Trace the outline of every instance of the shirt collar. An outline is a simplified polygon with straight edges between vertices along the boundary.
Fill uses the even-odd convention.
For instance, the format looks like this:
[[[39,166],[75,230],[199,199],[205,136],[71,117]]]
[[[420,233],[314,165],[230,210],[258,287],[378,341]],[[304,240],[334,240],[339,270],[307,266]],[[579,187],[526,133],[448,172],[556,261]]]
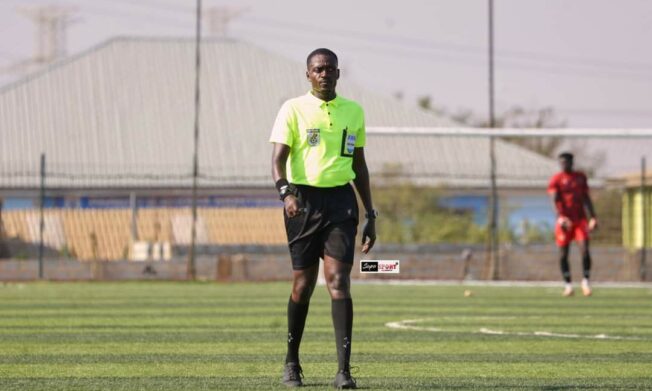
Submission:
[[[341,101],[341,99],[339,95],[335,95],[337,96],[332,100],[327,102],[320,99],[315,96],[310,92],[312,91],[308,91],[306,95],[310,101],[319,106],[319,107],[323,107],[324,106],[328,103],[328,105],[332,106],[337,107]]]

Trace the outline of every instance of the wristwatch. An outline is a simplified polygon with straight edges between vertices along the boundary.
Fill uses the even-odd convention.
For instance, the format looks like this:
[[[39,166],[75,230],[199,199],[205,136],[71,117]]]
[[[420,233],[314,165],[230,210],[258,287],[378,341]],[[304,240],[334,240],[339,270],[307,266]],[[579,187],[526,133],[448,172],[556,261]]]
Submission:
[[[365,218],[370,219],[375,219],[377,218],[379,214],[377,210],[373,209],[372,208],[369,212],[365,213]]]
[[[283,200],[288,196],[291,195],[297,196],[298,192],[297,193],[297,189],[294,185],[291,184],[287,185],[281,186],[279,193],[280,199]]]

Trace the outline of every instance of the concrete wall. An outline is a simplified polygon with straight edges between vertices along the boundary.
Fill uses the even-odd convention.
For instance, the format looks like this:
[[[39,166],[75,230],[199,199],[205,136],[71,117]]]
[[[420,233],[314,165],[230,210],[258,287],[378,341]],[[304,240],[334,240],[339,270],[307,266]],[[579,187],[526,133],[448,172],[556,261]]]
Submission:
[[[480,280],[487,279],[488,267],[484,250],[480,247],[448,246],[382,246],[364,258],[358,253],[352,276],[357,279],[395,279]],[[196,261],[197,278],[202,280],[229,281],[255,281],[288,280],[292,277],[287,247],[281,246],[264,248],[246,247],[221,247],[199,248],[201,254]],[[44,277],[49,280],[63,281],[86,280],[186,280],[186,254],[181,248],[172,261],[146,262],[115,261],[93,262],[81,262],[73,260],[46,259],[44,263]],[[541,281],[560,281],[557,249],[552,246],[519,247],[502,248],[499,267],[500,280]],[[593,259],[592,281],[639,281],[640,255],[636,253],[629,253],[621,248],[596,247],[592,249]],[[0,281],[24,281],[38,279],[38,262],[33,259],[21,260],[0,260]],[[391,260],[396,259],[401,261],[401,274],[359,274],[359,259]],[[575,281],[581,280],[581,258],[574,247],[571,251],[571,270]],[[652,266],[648,266],[647,281],[652,281]]]

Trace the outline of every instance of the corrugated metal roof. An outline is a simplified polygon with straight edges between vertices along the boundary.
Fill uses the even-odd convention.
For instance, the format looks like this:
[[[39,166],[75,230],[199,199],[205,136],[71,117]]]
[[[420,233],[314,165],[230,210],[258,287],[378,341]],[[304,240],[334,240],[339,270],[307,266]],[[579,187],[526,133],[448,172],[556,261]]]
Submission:
[[[395,174],[409,178],[417,184],[435,186],[490,187],[489,139],[485,137],[454,137],[443,135],[398,134],[394,135],[380,134],[373,134],[371,127],[366,156],[370,172],[376,173],[375,180],[383,178],[382,172],[389,179]],[[497,185],[505,187],[545,187],[551,174],[558,170],[557,162],[510,143],[496,139],[495,145]],[[380,150],[383,153],[373,153]]]
[[[163,187],[189,186],[191,182],[194,114],[194,41],[186,39],[138,38],[116,38],[0,90],[0,188],[38,188],[39,154],[46,153],[49,186],[64,188],[103,187]],[[202,91],[200,155],[201,184],[208,186],[269,186],[271,149],[267,141],[276,113],[284,100],[307,92],[310,86],[305,79],[305,66],[248,44],[230,40],[207,40],[202,45]],[[388,136],[374,135],[369,137],[368,157],[372,174],[391,162],[399,162],[424,181],[466,184],[487,183],[486,139]],[[337,89],[342,95],[360,102],[365,109],[367,126],[433,127],[454,125],[449,121],[362,89],[343,77]],[[506,162],[523,171],[527,167],[550,173],[551,161],[506,143],[498,143],[499,152],[510,158],[499,161],[499,174]],[[519,182],[516,174],[515,184],[530,186],[532,181]]]

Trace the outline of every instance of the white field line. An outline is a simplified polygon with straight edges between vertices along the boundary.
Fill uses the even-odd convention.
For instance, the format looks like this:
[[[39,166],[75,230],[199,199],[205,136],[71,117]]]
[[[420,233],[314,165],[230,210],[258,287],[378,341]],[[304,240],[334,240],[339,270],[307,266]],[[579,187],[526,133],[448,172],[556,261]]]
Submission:
[[[647,341],[652,339],[639,337],[634,337],[616,336],[603,334],[591,335],[556,333],[545,331],[523,332],[512,332],[500,330],[495,330],[483,327],[475,331],[470,331],[470,333],[478,334],[497,335],[535,336],[540,337],[574,338],[579,339],[617,340]],[[446,330],[436,327],[427,327],[416,325],[433,319],[408,319],[395,322],[389,322],[384,325],[391,329],[406,330],[436,332],[458,332],[453,330]],[[483,317],[486,318],[500,318],[498,317]],[[462,333],[468,332],[459,332]]]

